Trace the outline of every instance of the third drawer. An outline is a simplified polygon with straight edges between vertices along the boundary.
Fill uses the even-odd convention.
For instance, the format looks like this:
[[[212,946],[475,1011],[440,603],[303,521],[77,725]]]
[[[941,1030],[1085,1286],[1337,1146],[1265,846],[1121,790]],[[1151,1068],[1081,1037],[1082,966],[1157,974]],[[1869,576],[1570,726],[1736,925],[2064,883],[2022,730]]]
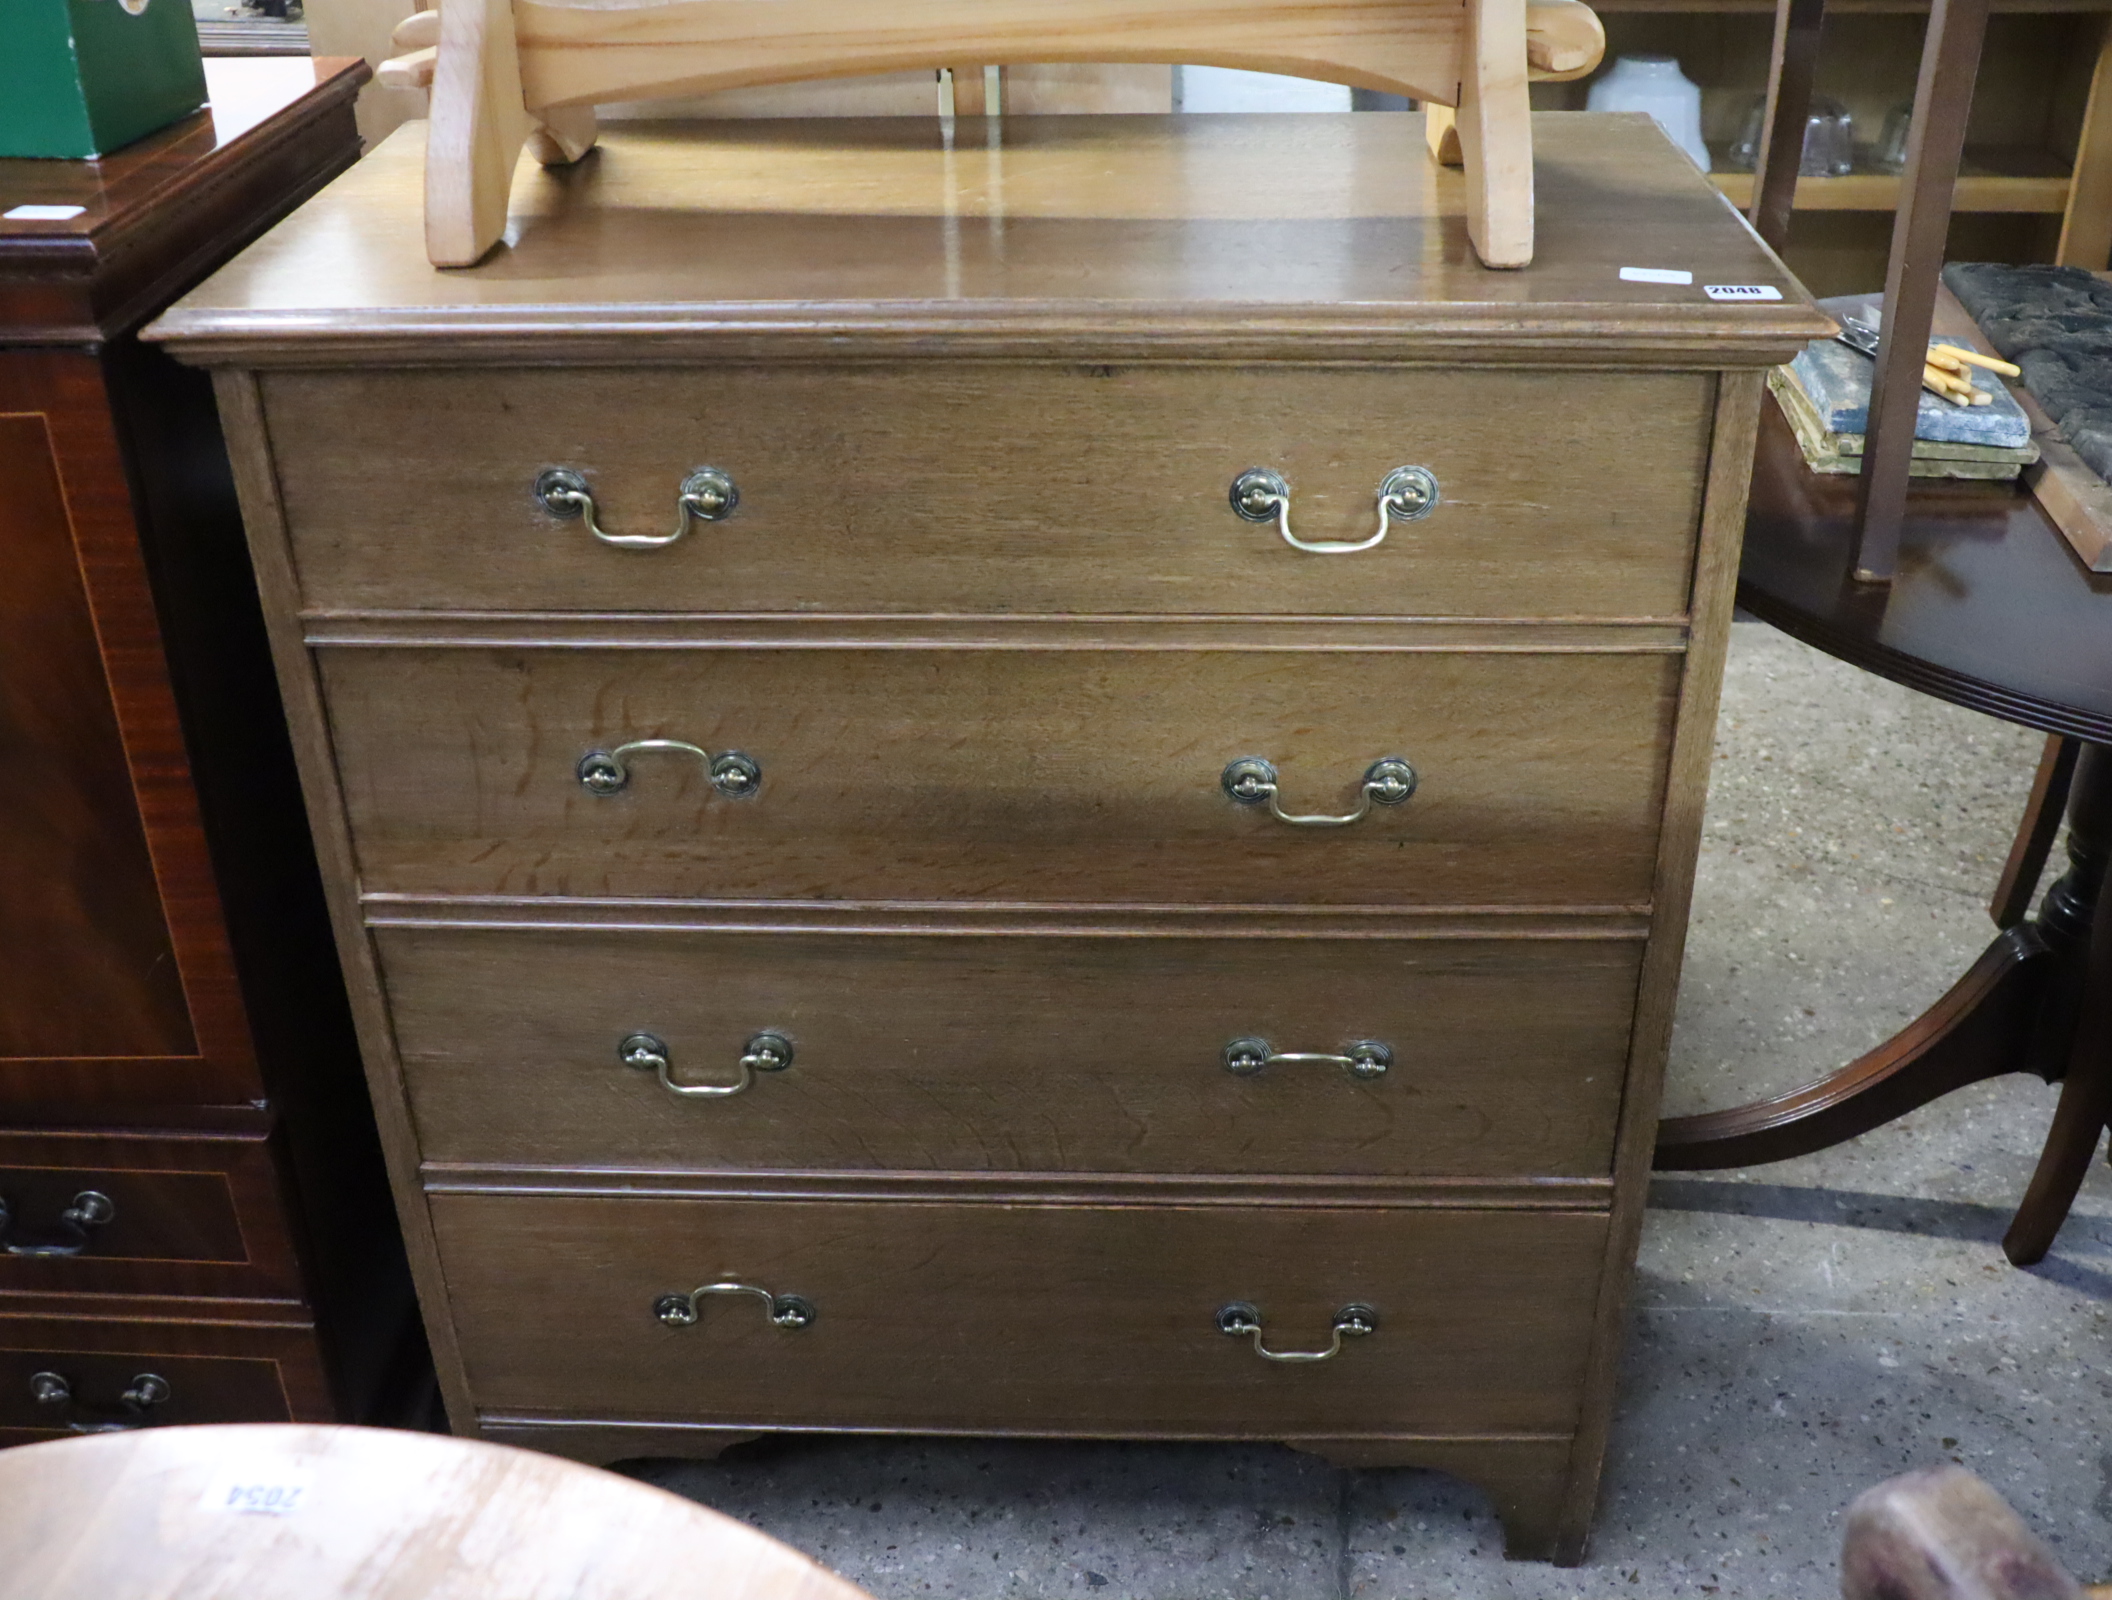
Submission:
[[[1211,938],[1021,935],[998,937],[680,930],[494,930],[397,926],[376,933],[423,1155],[431,1162],[660,1168],[1035,1171],[1598,1178],[1610,1172],[1641,949],[1640,938]]]

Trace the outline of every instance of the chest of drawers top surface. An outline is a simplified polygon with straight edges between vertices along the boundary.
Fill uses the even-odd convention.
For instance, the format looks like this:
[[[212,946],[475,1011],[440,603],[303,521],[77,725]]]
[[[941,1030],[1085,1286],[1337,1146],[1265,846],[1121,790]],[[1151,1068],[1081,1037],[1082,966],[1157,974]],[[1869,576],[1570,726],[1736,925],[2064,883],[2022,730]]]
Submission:
[[[619,360],[669,361],[709,351],[1062,354],[1445,360],[1735,367],[1777,363],[1831,327],[1780,263],[1645,118],[1550,112],[1536,117],[1537,261],[1521,272],[1482,269],[1468,246],[1463,183],[1424,152],[1420,118],[1399,115],[1008,118],[947,124],[920,118],[616,125],[578,166],[522,175],[505,242],[476,269],[436,272],[421,243],[422,123],[408,124],[345,177],[172,310],[154,330],[193,360],[254,365],[604,354]],[[1774,290],[1777,301],[1717,302],[1710,284]],[[1686,284],[1625,281],[1624,266],[1689,272]]]

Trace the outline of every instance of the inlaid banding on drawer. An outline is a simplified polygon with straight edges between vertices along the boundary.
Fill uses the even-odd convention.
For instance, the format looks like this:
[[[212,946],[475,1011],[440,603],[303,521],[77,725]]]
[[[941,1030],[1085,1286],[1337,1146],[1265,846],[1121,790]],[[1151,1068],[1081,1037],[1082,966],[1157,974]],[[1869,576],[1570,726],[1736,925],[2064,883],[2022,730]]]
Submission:
[[[1680,657],[1649,655],[1324,654],[806,651],[523,651],[459,649],[318,652],[363,885],[368,893],[1251,904],[1633,906],[1648,901]],[[1341,828],[1292,826],[1226,793],[1227,764],[1259,756],[1278,771],[1285,806],[1302,815],[1349,811],[1374,761],[1399,756],[1418,774],[1414,798]],[[702,755],[660,750],[638,757],[629,783],[604,793],[582,785],[582,758],[650,738],[682,742]],[[712,761],[732,751],[753,759],[761,779],[735,799],[713,784]]]
[[[908,366],[265,373],[261,388],[304,604],[321,609],[1250,613],[1675,617],[1685,612],[1705,472],[1712,377],[1695,373],[1528,372],[1422,368],[996,366],[923,362]],[[1401,466],[1427,467],[1439,484],[1438,508],[1354,555],[1311,555],[1232,510],[1230,487],[1247,468],[1268,468],[1288,482],[1299,538],[1359,542],[1376,530],[1378,488]],[[533,493],[549,469],[569,469],[590,487],[598,526],[620,538],[680,536],[655,549],[599,543],[582,515],[554,515]],[[706,464],[738,483],[738,504],[719,521],[684,520],[682,485]]]
[[[737,1169],[1593,1177],[1609,1174],[1641,940],[1391,941],[1021,938],[1001,940],[686,932],[507,932],[395,927],[376,931],[407,1088],[426,1161],[530,1166]],[[722,1088],[742,1083],[741,1060],[761,1035],[785,1039],[787,1065],[751,1067],[739,1093],[693,1098],[670,1093],[651,1062],[625,1063],[622,1042],[640,1035],[659,1040],[674,1083]],[[1376,1043],[1389,1053],[1383,1072],[1283,1055],[1339,1053]],[[1275,1053],[1253,1070],[1227,1047],[1258,1038]]]
[[[1560,1433],[1575,1427],[1607,1226],[1604,1213],[1313,1211],[1062,1205],[859,1204],[434,1195],[430,1204],[475,1400],[481,1409],[772,1426],[825,1425],[854,1414],[862,1426],[1138,1432]],[[1219,1328],[1219,1311],[1238,1302],[1258,1310],[1271,1348],[1322,1349],[1343,1307],[1370,1307],[1377,1327],[1322,1363],[1274,1364]],[[724,1280],[804,1302],[814,1314],[804,1327],[774,1324],[753,1296],[711,1297],[694,1323],[671,1325],[654,1314],[658,1302]]]

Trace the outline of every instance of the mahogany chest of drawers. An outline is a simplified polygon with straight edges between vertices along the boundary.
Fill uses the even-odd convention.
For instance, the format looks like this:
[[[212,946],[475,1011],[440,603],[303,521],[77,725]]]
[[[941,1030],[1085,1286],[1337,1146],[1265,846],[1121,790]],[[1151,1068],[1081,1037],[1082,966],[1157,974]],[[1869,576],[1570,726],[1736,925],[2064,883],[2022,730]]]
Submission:
[[[458,1428],[595,1459],[705,1451],[774,1428],[1282,1440],[1347,1463],[1434,1465],[1482,1484],[1521,1554],[1578,1559],[1596,1486],[1680,952],[1763,369],[1827,327],[1785,271],[1643,118],[1556,117],[1540,126],[1540,263],[1506,275],[1473,264],[1456,176],[1426,164],[1415,119],[1371,116],[855,123],[634,126],[577,170],[526,177],[507,245],[476,270],[433,273],[418,247],[418,130],[410,127],[166,317],[156,333],[216,373],[422,1301]],[[1628,264],[1691,271],[1688,287],[1625,281]],[[1718,304],[1706,285],[1759,286],[1774,299]]]
[[[415,1308],[298,787],[209,379],[137,339],[140,325],[358,159],[354,100],[370,73],[358,58],[214,60],[206,67],[211,106],[94,161],[0,159],[0,1445],[162,1423],[394,1421],[432,1409]],[[20,25],[12,14],[0,30],[17,81]]]

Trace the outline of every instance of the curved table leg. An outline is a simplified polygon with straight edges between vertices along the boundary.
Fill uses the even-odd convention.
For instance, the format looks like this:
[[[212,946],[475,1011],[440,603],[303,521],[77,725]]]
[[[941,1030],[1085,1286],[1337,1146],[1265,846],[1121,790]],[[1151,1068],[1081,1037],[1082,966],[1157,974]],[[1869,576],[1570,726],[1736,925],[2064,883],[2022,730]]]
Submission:
[[[1895,1037],[1828,1078],[1766,1101],[1661,1123],[1653,1164],[1659,1170],[1703,1170],[1768,1163],[1824,1149],[1875,1128],[1966,1084],[2011,1072],[2031,1071],[2064,1085],[2056,1117],[2030,1186],[2003,1244],[2017,1266],[2042,1260],[2065,1217],[2112,1113],[2112,746],[2084,744],[2074,762],[2068,808],[2070,869],[2049,890],[2036,920],[2008,928],[1938,1003]],[[2049,746],[2024,832],[2043,835],[2047,797],[2069,781],[2060,752]],[[2021,837],[2004,879],[2023,877],[2017,856],[2043,847]],[[2009,884],[1994,906],[1995,915],[2020,892]]]
[[[1938,1002],[1903,1031],[1831,1076],[1776,1097],[1719,1112],[1669,1119],[1660,1124],[1653,1164],[1660,1171],[1706,1170],[1768,1163],[1814,1152],[1863,1134],[1954,1090],[1984,1079],[2029,1068],[2018,1043],[2028,1037],[2055,960],[2035,929],[2027,925],[2006,931]]]
[[[2069,878],[2079,889],[2089,885],[2088,868],[2097,867],[2096,893],[2082,903],[2090,916],[2090,931],[2074,1028],[2056,1117],[2025,1197],[2002,1243],[2012,1263],[2028,1267],[2044,1257],[2067,1214],[2112,1113],[2112,849],[2112,839],[2084,834],[2082,825],[2072,825],[2070,849],[2077,869]]]

